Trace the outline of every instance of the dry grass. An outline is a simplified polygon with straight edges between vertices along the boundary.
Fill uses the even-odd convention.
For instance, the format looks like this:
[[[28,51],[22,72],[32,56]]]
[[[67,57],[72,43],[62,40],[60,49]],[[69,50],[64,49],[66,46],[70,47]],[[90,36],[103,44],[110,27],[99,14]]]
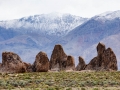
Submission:
[[[21,90],[104,90],[120,90],[120,73],[119,71],[115,72],[86,72],[88,71],[82,72],[67,72],[61,71],[63,72],[44,72],[28,73],[10,74],[0,74],[0,90],[5,89],[12,90],[10,89]]]

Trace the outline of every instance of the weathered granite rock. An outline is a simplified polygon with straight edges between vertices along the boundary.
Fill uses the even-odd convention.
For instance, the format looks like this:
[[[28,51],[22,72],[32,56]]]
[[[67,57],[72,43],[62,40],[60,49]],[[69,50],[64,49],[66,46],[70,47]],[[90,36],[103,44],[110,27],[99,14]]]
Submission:
[[[97,52],[98,56],[102,55],[106,49],[105,45],[99,42],[97,46]]]
[[[79,62],[77,66],[76,67],[76,71],[80,71],[85,69],[86,65],[86,64],[83,58],[81,57],[79,57]]]
[[[118,70],[117,63],[116,55],[114,53],[111,48],[107,48],[109,49],[106,49],[104,53],[102,55],[102,60],[101,67],[105,69],[106,70]]]
[[[28,72],[32,72],[32,65],[29,63],[24,62],[25,68],[26,66],[26,71]]]
[[[67,56],[64,51],[61,45],[55,45],[55,46],[52,53],[50,61],[50,70],[58,71],[64,69],[65,69],[66,65]]]
[[[99,58],[95,57],[88,63],[90,64],[86,65],[85,70],[97,70],[98,67],[99,69],[98,63],[98,59]]]
[[[0,65],[0,69],[2,65],[2,64],[1,62]]]
[[[97,47],[97,53],[98,53],[97,57],[93,58],[90,62],[85,69],[88,70],[106,70],[104,71],[109,70],[107,71],[112,70],[118,70],[117,63],[116,55],[114,53],[111,48],[105,49],[105,45],[101,43],[99,43]]]
[[[47,72],[49,69],[49,60],[46,53],[43,52],[39,52],[36,56],[35,63],[34,61],[33,67],[33,71],[36,72]]]
[[[20,57],[16,54],[12,52],[3,52],[2,55],[2,64],[0,70],[0,71],[8,73],[21,73],[26,72],[26,68]]]
[[[71,56],[69,56],[67,57],[66,66],[65,70],[75,70],[75,62],[73,57]]]

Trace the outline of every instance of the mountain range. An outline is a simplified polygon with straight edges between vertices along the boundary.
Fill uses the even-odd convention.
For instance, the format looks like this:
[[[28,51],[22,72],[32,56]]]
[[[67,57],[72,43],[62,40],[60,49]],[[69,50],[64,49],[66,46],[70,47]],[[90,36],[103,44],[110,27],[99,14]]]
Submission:
[[[5,21],[0,21],[0,54],[4,51],[10,51],[15,52],[20,55],[23,61],[29,62],[32,63],[35,59],[35,57],[39,51],[43,51],[47,53],[49,57],[49,59],[55,44],[61,44],[63,47],[66,53],[71,55],[74,56],[76,63],[78,63],[78,56],[82,56],[85,60],[88,63],[92,58],[96,56],[96,47],[98,43],[99,42],[100,42],[104,43],[107,47],[111,47],[117,56],[119,70],[120,68],[120,55],[119,57],[120,49],[120,11],[118,10],[119,11],[108,12],[98,15],[95,16],[91,18],[84,18],[77,16],[69,14],[61,14],[57,13],[45,14],[31,16],[13,20]]]

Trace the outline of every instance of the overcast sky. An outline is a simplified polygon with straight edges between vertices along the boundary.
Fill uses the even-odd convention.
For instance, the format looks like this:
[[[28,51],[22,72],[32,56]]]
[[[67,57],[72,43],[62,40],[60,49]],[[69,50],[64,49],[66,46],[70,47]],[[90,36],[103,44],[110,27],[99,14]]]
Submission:
[[[53,12],[68,13],[79,16],[86,17],[91,17],[97,14],[100,14],[107,11],[113,11],[120,10],[120,0],[0,0],[0,20],[16,19],[19,18],[26,16],[28,16],[38,14],[43,14],[43,13],[45,14]]]

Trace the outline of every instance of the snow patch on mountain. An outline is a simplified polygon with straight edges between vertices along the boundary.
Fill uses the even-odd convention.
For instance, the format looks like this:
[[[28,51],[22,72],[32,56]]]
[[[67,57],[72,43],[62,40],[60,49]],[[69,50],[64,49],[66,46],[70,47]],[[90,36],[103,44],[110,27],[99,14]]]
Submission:
[[[49,34],[62,35],[66,34],[79,25],[80,25],[89,19],[85,18],[83,18],[81,17],[68,14],[52,13],[48,14],[45,14],[37,15],[26,17],[25,17],[18,19],[6,21],[0,21],[0,26],[6,28],[6,29],[10,29],[11,28],[15,30],[20,29],[30,29],[31,33],[33,31],[39,32],[43,32]]]
[[[119,18],[120,20],[120,10],[116,11],[109,11],[101,14],[94,17],[92,17],[96,20],[100,20],[104,21],[108,20],[112,20],[116,18]]]

